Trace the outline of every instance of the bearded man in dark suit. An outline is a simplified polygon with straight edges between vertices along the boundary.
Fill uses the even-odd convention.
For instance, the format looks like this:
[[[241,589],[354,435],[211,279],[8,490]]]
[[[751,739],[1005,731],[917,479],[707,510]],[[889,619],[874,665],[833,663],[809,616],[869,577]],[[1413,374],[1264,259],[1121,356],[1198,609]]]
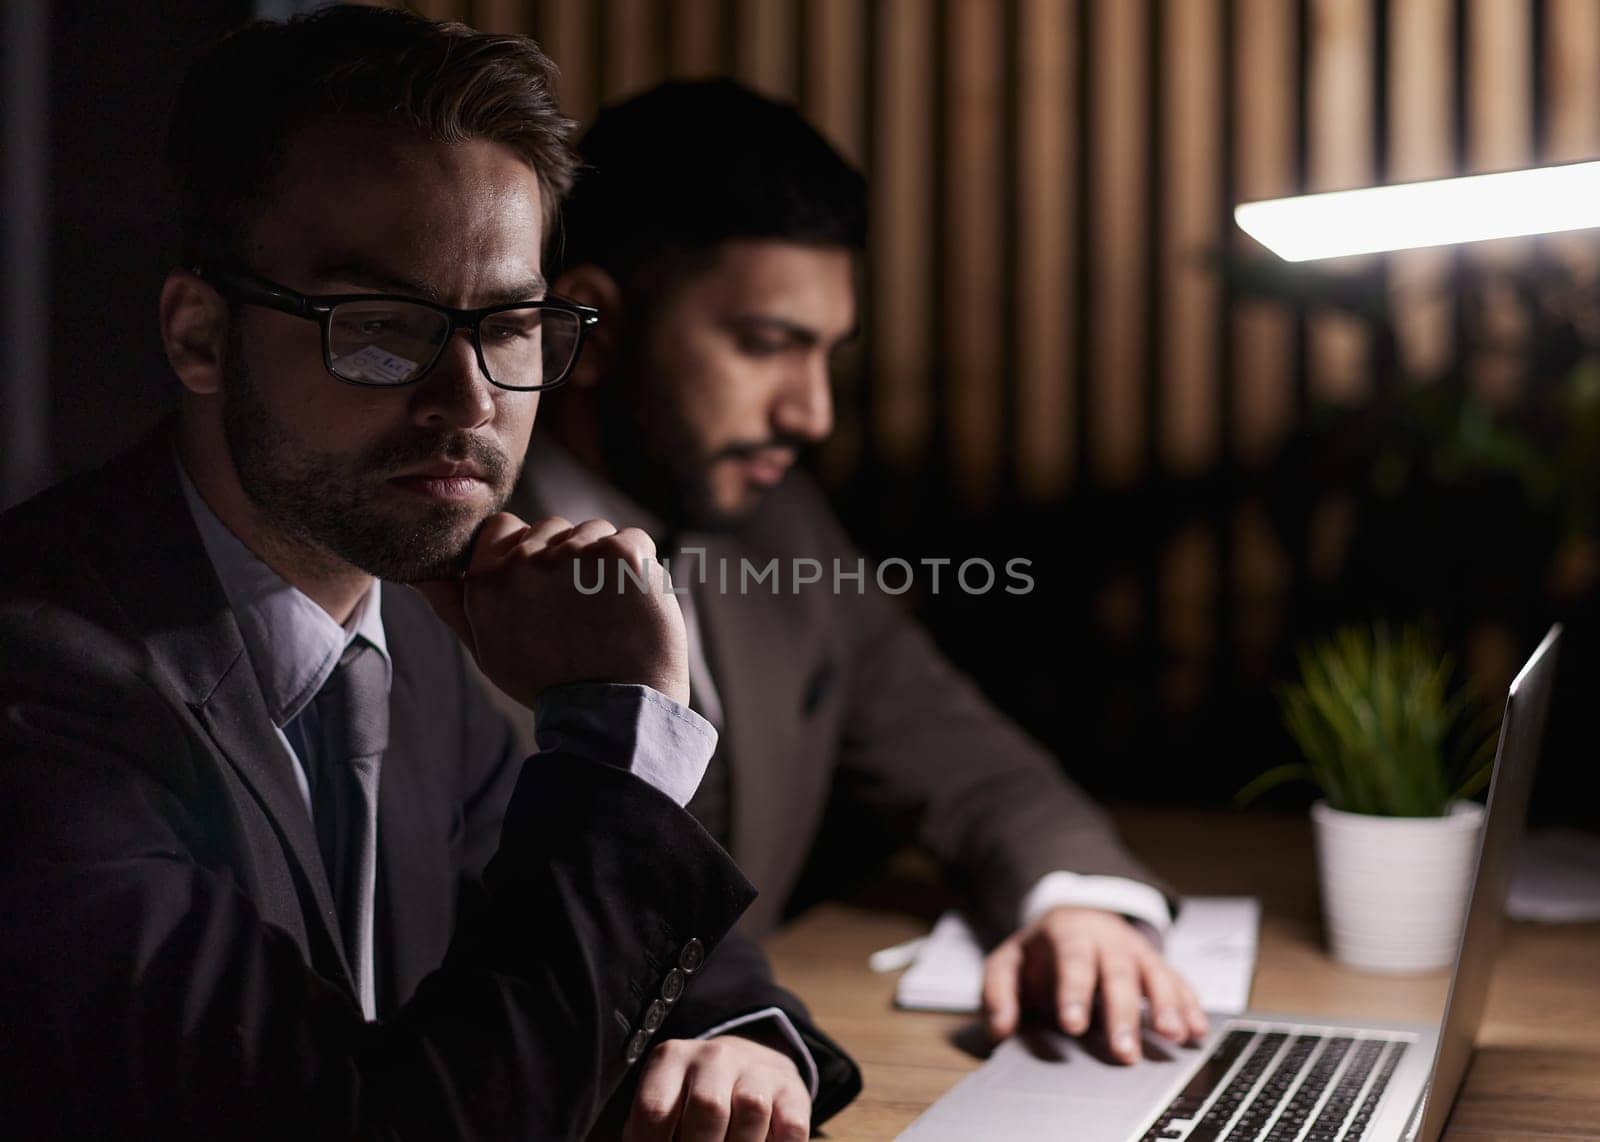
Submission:
[[[1058,763],[983,699],[894,600],[910,567],[873,569],[844,532],[814,482],[792,465],[833,430],[830,359],[858,325],[854,279],[866,236],[864,180],[796,111],[726,81],[670,83],[603,112],[578,145],[584,163],[565,209],[561,291],[598,308],[605,320],[569,391],[536,433],[517,506],[580,514],[603,507],[611,518],[647,530],[670,551],[688,625],[692,704],[722,729],[722,744],[691,808],[722,839],[763,895],[742,923],[758,933],[778,921],[804,870],[848,830],[823,828],[829,806],[854,828],[921,845],[953,876],[999,941],[987,960],[982,1001],[993,1036],[1010,1035],[1024,1007],[1039,1007],[1068,1034],[1084,1033],[1097,1007],[1114,1057],[1137,1060],[1141,1001],[1161,1034],[1178,1041],[1203,1033],[1206,1021],[1188,984],[1164,962],[1157,945],[1173,914],[1170,896],[1122,847],[1101,811],[1064,776]],[[683,176],[657,181],[648,172],[670,165]]]
[[[108,467],[26,502],[0,520],[0,1130],[12,1137],[548,1139],[582,1136],[613,1098],[636,1137],[799,1138],[856,1090],[856,1071],[771,981],[752,946],[724,936],[754,895],[727,855],[684,810],[716,742],[713,729],[689,709],[684,628],[671,594],[586,596],[574,590],[574,568],[616,560],[642,567],[654,552],[648,536],[598,520],[523,519],[498,511],[514,485],[540,396],[570,371],[594,313],[548,294],[539,255],[572,166],[546,60],[531,41],[355,6],[240,30],[191,69],[174,113],[168,153],[182,204],[183,258],[159,294],[160,337],[183,392],[177,419]],[[539,753],[528,763],[474,681],[472,664],[540,715]]]

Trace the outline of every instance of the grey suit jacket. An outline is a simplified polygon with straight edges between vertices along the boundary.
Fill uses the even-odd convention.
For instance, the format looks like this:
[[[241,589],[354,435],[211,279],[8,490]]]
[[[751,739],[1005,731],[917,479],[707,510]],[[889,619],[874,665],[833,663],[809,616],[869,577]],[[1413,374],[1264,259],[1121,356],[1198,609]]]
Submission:
[[[1064,775],[1058,761],[985,700],[976,686],[947,660],[897,599],[878,592],[869,561],[862,594],[849,579],[833,592],[834,560],[850,573],[861,557],[812,479],[795,471],[773,492],[750,523],[732,535],[683,535],[680,548],[705,548],[708,583],[695,587],[695,605],[724,713],[722,750],[731,779],[729,850],[761,894],[740,923],[745,931],[760,934],[777,924],[809,864],[827,861],[829,846],[849,838],[822,829],[830,805],[848,830],[879,829],[893,842],[914,842],[932,855],[970,898],[977,917],[996,933],[1013,929],[1026,892],[1041,876],[1056,870],[1124,877],[1161,887],[1160,882],[1125,851],[1104,813]],[[741,559],[759,570],[774,558],[780,560],[781,588],[775,595],[767,583],[739,591]],[[533,515],[562,514],[562,504],[546,502],[526,477],[512,508]],[[823,567],[823,581],[794,590],[789,567],[795,558],[815,558]],[[681,562],[672,573],[681,585],[692,564]],[[728,591],[719,590],[719,566],[728,565]]]

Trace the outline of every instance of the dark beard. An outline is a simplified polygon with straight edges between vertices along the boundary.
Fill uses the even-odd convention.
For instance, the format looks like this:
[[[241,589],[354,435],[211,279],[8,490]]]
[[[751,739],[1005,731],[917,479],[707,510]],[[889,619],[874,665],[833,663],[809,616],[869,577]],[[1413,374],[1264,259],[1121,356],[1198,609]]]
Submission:
[[[811,448],[807,440],[779,439],[731,447],[707,454],[697,446],[693,434],[667,401],[658,399],[648,382],[641,382],[643,363],[630,361],[634,371],[623,369],[606,376],[597,387],[600,446],[608,477],[617,487],[657,518],[672,532],[732,533],[743,527],[760,507],[759,499],[747,509],[729,511],[717,506],[709,480],[710,467],[719,460],[779,444],[801,454]]]
[[[225,372],[222,425],[241,488],[278,534],[301,548],[333,557],[376,577],[402,583],[446,577],[463,571],[473,537],[484,516],[473,506],[419,504],[414,512],[380,511],[377,506],[385,480],[403,468],[441,458],[476,463],[495,494],[495,511],[510,497],[512,475],[505,455],[467,433],[417,433],[402,440],[386,441],[354,459],[310,451],[298,443],[284,425],[271,414],[235,346],[230,346]]]

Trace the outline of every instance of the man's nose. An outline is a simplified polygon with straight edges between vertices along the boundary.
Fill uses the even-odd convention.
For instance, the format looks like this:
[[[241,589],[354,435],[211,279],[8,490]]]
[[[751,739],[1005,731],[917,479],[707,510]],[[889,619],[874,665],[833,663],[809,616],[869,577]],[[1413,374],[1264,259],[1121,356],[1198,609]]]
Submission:
[[[494,387],[483,373],[469,333],[463,329],[451,337],[432,368],[419,384],[413,401],[414,417],[417,423],[435,428],[467,429],[476,428],[488,422],[494,415]]]
[[[779,395],[773,414],[774,427],[779,434],[816,442],[822,441],[831,433],[833,424],[833,403],[830,372],[826,356],[819,353],[808,357],[787,380]]]

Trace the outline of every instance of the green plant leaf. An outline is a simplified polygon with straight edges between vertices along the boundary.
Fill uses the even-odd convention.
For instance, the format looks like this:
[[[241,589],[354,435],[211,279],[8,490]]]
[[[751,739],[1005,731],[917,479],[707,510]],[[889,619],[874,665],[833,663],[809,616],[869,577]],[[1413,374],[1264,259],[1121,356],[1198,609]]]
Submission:
[[[1382,623],[1340,629],[1324,640],[1298,648],[1299,679],[1276,690],[1284,726],[1303,755],[1304,763],[1274,767],[1241,790],[1235,801],[1249,801],[1268,789],[1291,780],[1307,780],[1318,786],[1331,804],[1346,811],[1393,816],[1435,816],[1444,814],[1452,800],[1480,789],[1494,740],[1491,723],[1469,691],[1451,688],[1457,665],[1420,630],[1410,626],[1392,630]],[[1471,774],[1459,783],[1454,774]]]

